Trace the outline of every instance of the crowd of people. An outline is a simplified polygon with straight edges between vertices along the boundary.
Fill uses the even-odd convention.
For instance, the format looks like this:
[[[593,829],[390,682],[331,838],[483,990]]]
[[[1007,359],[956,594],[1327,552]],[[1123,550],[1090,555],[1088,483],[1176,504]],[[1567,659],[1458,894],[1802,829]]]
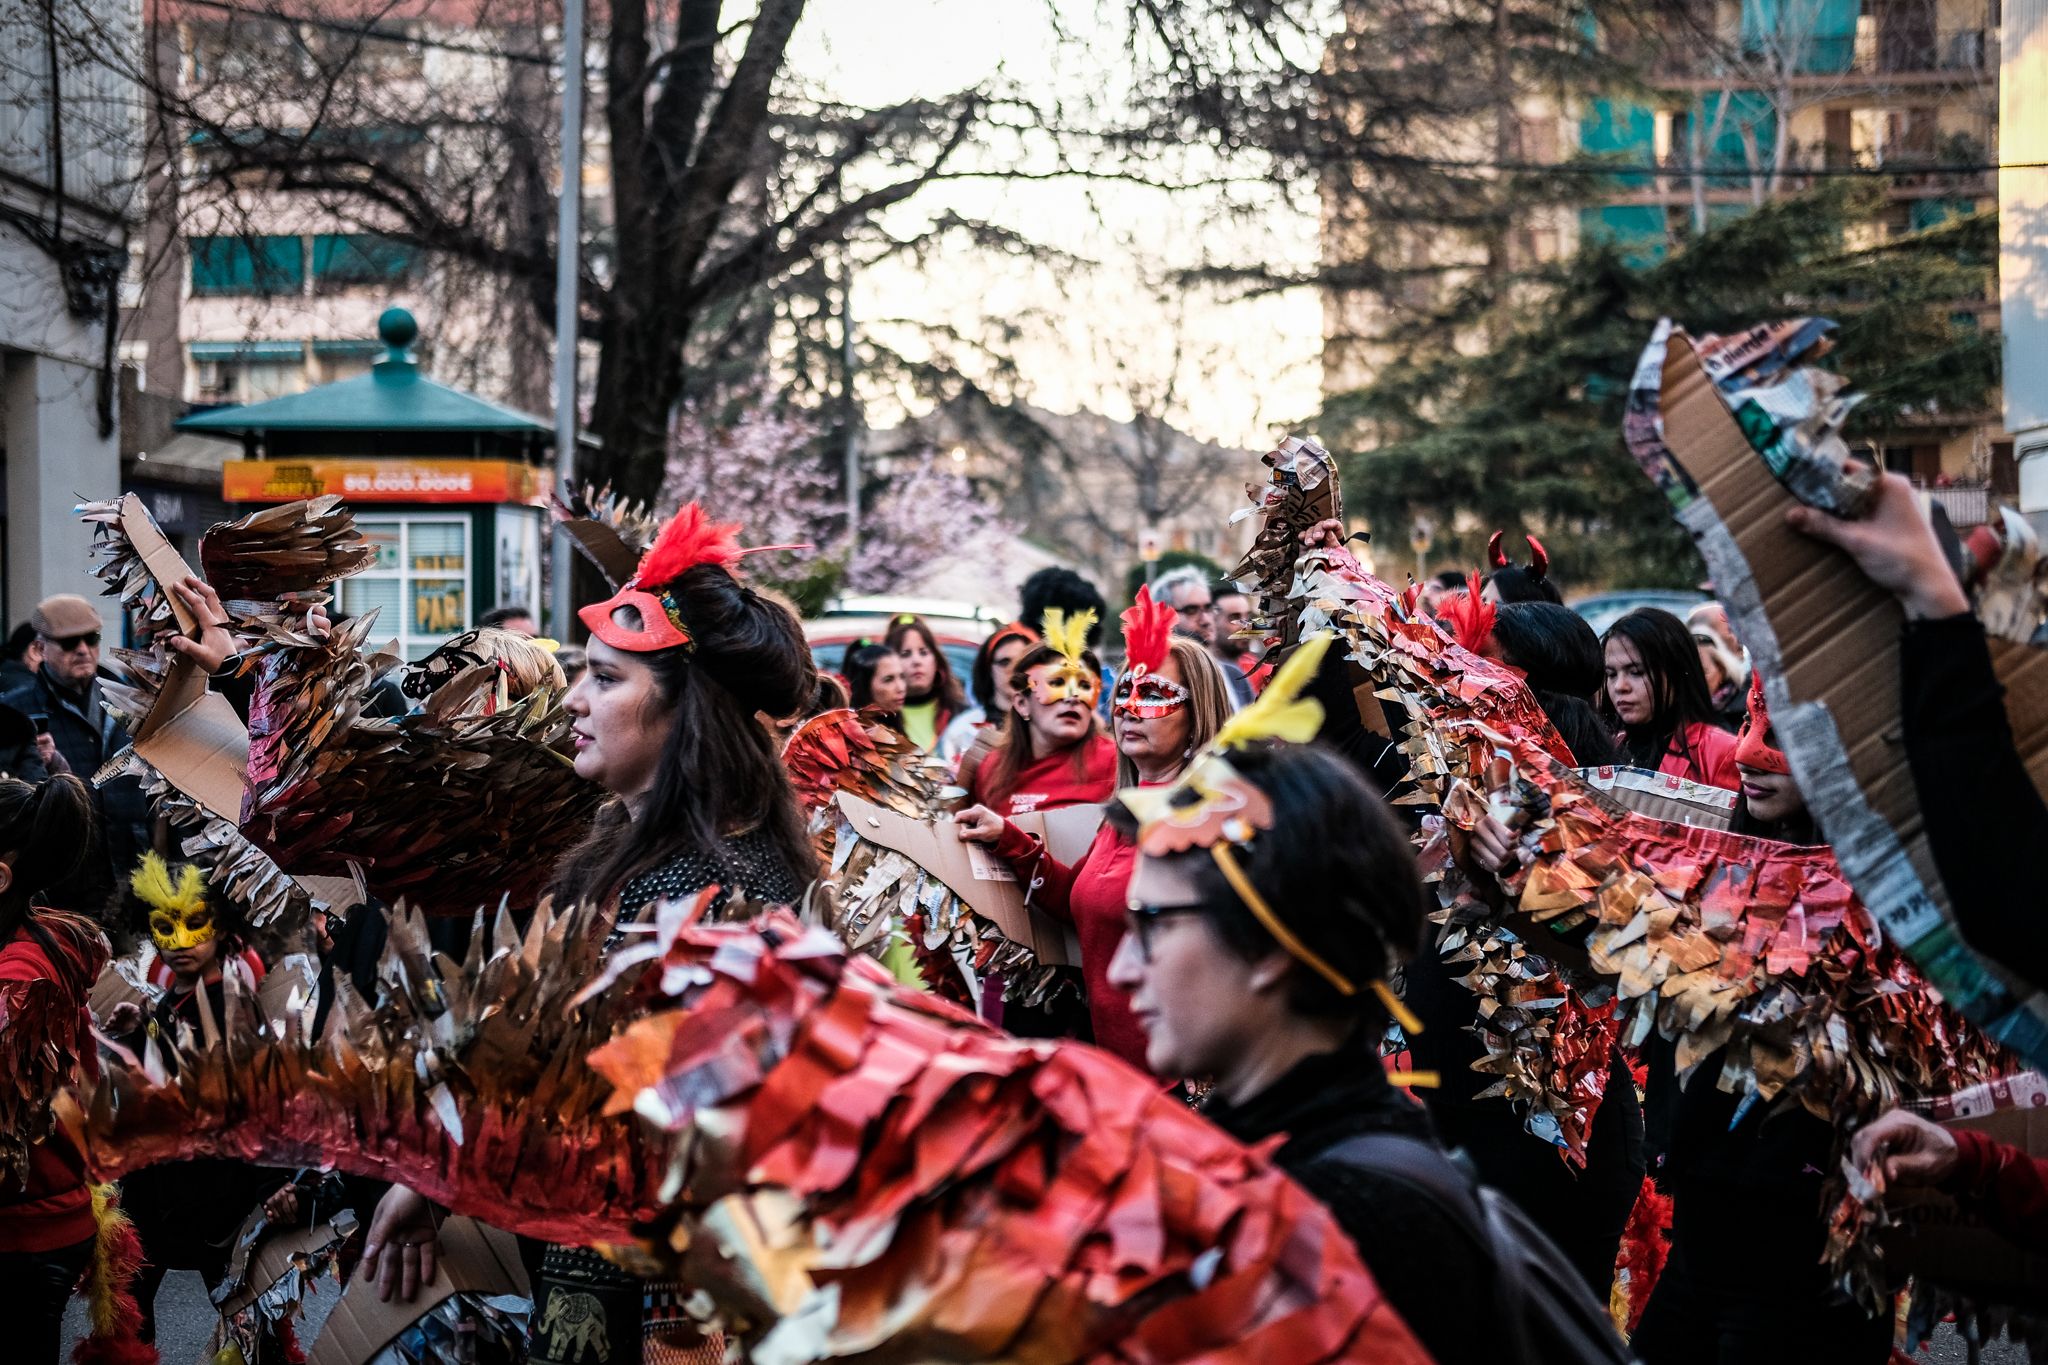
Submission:
[[[835,678],[819,674],[795,614],[739,573],[739,545],[688,509],[664,529],[632,583],[577,613],[590,638],[565,683],[574,771],[610,798],[551,882],[556,901],[603,904],[622,922],[650,903],[718,887],[716,903],[798,904],[821,871],[778,747],[793,720],[849,705],[949,766],[963,793],[952,830],[1009,868],[1036,907],[1074,930],[1085,1011],[989,1011],[1019,1034],[1083,1039],[1181,1094],[1244,1144],[1275,1142],[1275,1160],[1332,1211],[1392,1305],[1438,1363],[1628,1359],[1663,1365],[1886,1360],[1894,1325],[1842,1296],[1820,1264],[1828,1227],[1820,1189],[1847,1136],[1802,1108],[1682,1081],[1670,1043],[1613,1049],[1583,1168],[1567,1166],[1476,1073],[1475,1000],[1430,946],[1432,901],[1415,861],[1416,808],[1388,803],[1406,776],[1393,745],[1363,743],[1355,706],[1333,706],[1307,743],[1238,734],[1278,675],[1244,589],[1183,568],[1159,576],[1121,614],[1119,667],[1104,646],[1109,603],[1073,570],[1046,570],[1022,585],[1017,618],[987,633],[963,687],[930,624],[912,615],[847,648]],[[169,1031],[213,1028],[231,973],[253,987],[288,942],[249,926],[232,898],[184,860],[134,778],[90,781],[125,741],[101,703],[103,617],[82,597],[42,602],[0,670],[0,998],[10,1050],[35,1043],[47,1063],[0,1063],[42,1103],[104,1044],[140,1051]],[[1513,564],[1495,541],[1487,571],[1424,583],[1418,599],[1470,647],[1517,669],[1579,767],[1625,764],[1733,793],[1735,830],[1803,846],[1822,837],[1772,728],[1762,682],[1720,608],[1631,611],[1598,636],[1562,599],[1543,547]],[[2002,876],[2048,815],[2013,749],[1980,625],[1904,482],[1887,476],[1868,522],[1801,513],[1798,528],[1838,545],[1906,607],[1905,737],[1940,867],[1973,946],[2040,983],[2042,927]],[[0,1294],[30,1363],[56,1360],[63,1311],[112,1221],[60,1131],[45,1125],[0,1174]],[[141,1239],[140,1340],[165,1269],[193,1269],[218,1284],[238,1226],[259,1205],[279,1224],[305,1215],[295,1174],[209,1160],[141,1172],[119,1194]],[[1853,1134],[1853,1155],[1900,1185],[1938,1185],[2035,1250],[2048,1249],[2048,1166],[2013,1150],[1896,1110]],[[523,1244],[537,1323],[553,1296],[584,1295],[618,1325],[606,1364],[720,1357],[722,1342],[693,1336],[685,1283],[643,1277],[584,1247]],[[410,1299],[436,1274],[440,1212],[409,1188],[359,1183],[362,1273],[384,1298]],[[1669,1259],[1628,1339],[1604,1325],[1624,1236],[1659,1198],[1670,1200]],[[383,908],[372,900],[314,926],[326,998],[338,976],[373,996]],[[1490,814],[1457,843],[1458,863],[1481,889],[1517,870],[1518,840]],[[181,591],[202,627],[174,647],[217,671],[240,649],[218,598],[196,580]],[[1105,812],[1087,852],[1063,863],[1018,818],[1076,806]],[[108,954],[101,931],[138,961],[145,989],[93,1016],[88,1002]],[[532,635],[533,614],[508,608],[484,628]],[[1389,1068],[1394,1052],[1439,1083],[1411,1086]],[[1303,533],[1304,549],[1342,544],[1328,525]],[[1175,815],[1143,817],[1147,791]]]

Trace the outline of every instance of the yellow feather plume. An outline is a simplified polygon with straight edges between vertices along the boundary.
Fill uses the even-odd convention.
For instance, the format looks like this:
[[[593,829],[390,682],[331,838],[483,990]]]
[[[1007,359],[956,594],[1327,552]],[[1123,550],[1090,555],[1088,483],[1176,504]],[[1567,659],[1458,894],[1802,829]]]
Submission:
[[[1047,608],[1043,615],[1044,638],[1047,645],[1077,665],[1082,665],[1088,636],[1099,618],[1093,609],[1083,610],[1069,618],[1062,608]]]
[[[167,862],[153,850],[144,854],[140,865],[131,876],[130,883],[137,896],[150,908],[183,914],[205,905],[205,879],[202,870],[195,864],[183,864],[174,886]]]
[[[1334,636],[1326,630],[1304,638],[1254,702],[1232,716],[1217,733],[1209,747],[1218,752],[1241,748],[1255,741],[1276,739],[1298,744],[1312,741],[1324,720],[1324,709],[1319,701],[1299,696],[1315,676]]]

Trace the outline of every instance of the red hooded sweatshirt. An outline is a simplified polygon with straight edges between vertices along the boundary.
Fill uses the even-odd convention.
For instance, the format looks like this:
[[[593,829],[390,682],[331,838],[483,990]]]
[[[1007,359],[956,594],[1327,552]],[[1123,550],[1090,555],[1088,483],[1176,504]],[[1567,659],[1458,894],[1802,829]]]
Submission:
[[[87,1002],[92,984],[108,957],[107,945],[94,926],[76,916],[38,912],[37,922],[56,951],[56,961],[31,929],[20,927],[0,949],[0,1035],[5,1037],[7,1058],[0,1060],[0,1078],[14,1095],[41,1096],[40,1104],[18,1120],[40,1126],[51,1094],[97,1061]],[[29,1147],[26,1179],[19,1180],[10,1172],[0,1172],[0,1252],[42,1252],[72,1246],[95,1236],[95,1226],[82,1158],[62,1132],[52,1131]],[[0,1115],[0,1121],[16,1121],[15,1115]]]

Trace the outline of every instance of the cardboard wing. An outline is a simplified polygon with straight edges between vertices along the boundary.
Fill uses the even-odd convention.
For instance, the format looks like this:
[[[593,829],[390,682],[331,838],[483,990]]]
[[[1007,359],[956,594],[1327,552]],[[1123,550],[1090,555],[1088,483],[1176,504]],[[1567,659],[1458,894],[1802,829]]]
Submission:
[[[249,749],[248,730],[227,699],[210,690],[208,676],[192,661],[179,655],[170,666],[155,701],[137,729],[132,748],[174,787],[215,815],[231,822],[240,822]],[[195,573],[163,535],[140,500],[130,493],[121,502],[121,529],[167,598],[180,630],[189,633],[198,629],[198,620],[169,586]]]
[[[441,1253],[434,1276],[410,1303],[379,1301],[374,1284],[359,1276],[351,1279],[308,1353],[308,1365],[363,1365],[390,1344],[401,1332],[440,1303],[459,1292],[530,1297],[531,1293],[515,1236],[468,1218],[450,1217],[440,1228]]]
[[[1025,903],[1025,891],[1004,863],[983,847],[960,841],[949,826],[901,814],[843,792],[837,798],[842,814],[866,840],[904,855],[936,877],[979,914],[995,923],[1005,936],[1030,948],[1042,964],[1079,965],[1078,945],[1066,927]],[[1014,817],[1011,822],[1045,840],[1049,854],[1069,865],[1085,854],[1103,817],[1098,806],[1075,806],[1044,813]]]
[[[1793,499],[1750,444],[1689,340],[1674,331],[1659,358],[1655,340],[1639,366],[1628,429],[1631,450],[1662,487],[1701,550],[1734,626],[1764,677],[1774,728],[1845,872],[1870,911],[1947,997],[1992,1036],[2038,1063],[2048,1060],[2048,998],[2006,978],[1963,944],[1931,857],[1900,731],[1902,610],[1890,594],[1869,581],[1842,551],[1793,531],[1783,518]],[[1993,655],[2006,669],[2017,741],[2038,783],[2048,762],[2048,662],[2007,651]],[[1661,441],[1638,410],[1645,398],[1662,408]]]

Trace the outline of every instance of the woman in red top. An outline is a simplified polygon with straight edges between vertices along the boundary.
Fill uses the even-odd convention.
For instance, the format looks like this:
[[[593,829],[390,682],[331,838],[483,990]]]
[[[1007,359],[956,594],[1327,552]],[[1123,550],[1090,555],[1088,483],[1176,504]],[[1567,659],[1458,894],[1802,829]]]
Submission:
[[[1133,839],[1105,823],[1081,861],[1068,867],[1047,855],[1042,841],[1018,829],[986,806],[974,806],[954,817],[962,839],[991,844],[1028,886],[1031,903],[1073,926],[1079,940],[1093,1042],[1136,1066],[1145,1067],[1146,1036],[1129,1009],[1128,996],[1108,980],[1108,968],[1124,933],[1127,888],[1137,852]],[[1228,687],[1213,656],[1200,642],[1171,635],[1175,612],[1141,588],[1136,606],[1123,614],[1129,666],[1113,692],[1112,725],[1118,756],[1117,786],[1155,785],[1174,781],[1195,751],[1207,744],[1231,713]]]
[[[1074,638],[1070,641],[1059,610],[1047,612],[1048,643],[1036,645],[1016,661],[1010,680],[1013,699],[1000,736],[986,756],[963,763],[962,780],[972,803],[1006,816],[1107,801],[1115,789],[1117,751],[1095,715],[1101,686],[1097,657],[1080,642],[1095,615],[1085,612],[1076,620]]]
[[[1686,627],[1672,614],[1650,607],[1630,612],[1610,627],[1603,640],[1606,683],[1601,711],[1616,729],[1623,762],[1724,790],[1739,791],[1734,736],[1720,728],[1696,648]]]
[[[50,1097],[92,1063],[95,1050],[87,1004],[91,987],[108,958],[108,946],[95,925],[81,917],[33,905],[41,893],[73,872],[92,840],[91,800],[77,777],[64,775],[38,785],[0,777],[0,1039],[0,1247],[0,1316],[13,1343],[7,1358],[45,1365],[58,1361],[64,1308],[95,1247],[96,1221],[82,1160],[68,1140],[50,1125]]]

